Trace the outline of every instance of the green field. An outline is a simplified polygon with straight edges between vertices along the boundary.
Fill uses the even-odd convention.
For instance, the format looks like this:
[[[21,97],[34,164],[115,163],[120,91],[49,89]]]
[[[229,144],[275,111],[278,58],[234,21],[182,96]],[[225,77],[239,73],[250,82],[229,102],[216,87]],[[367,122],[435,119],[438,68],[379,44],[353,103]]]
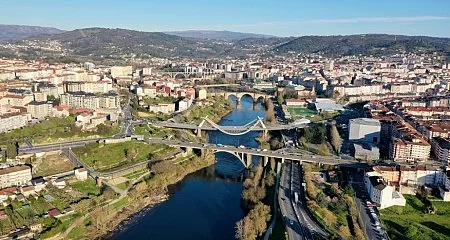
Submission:
[[[318,114],[317,112],[307,108],[301,107],[295,107],[290,106],[288,109],[292,116],[305,117],[309,117],[314,116]]]
[[[392,240],[401,239],[421,240],[450,239],[450,202],[433,202],[433,205],[437,208],[437,212],[434,214],[428,214],[424,212],[424,204],[420,199],[415,196],[409,195],[405,195],[407,202],[405,207],[395,206],[380,211],[382,221]]]
[[[108,125],[102,128],[102,132],[83,132],[78,128],[74,126],[75,120],[75,116],[71,116],[63,118],[51,118],[47,119],[35,124],[22,128],[13,130],[6,133],[0,134],[0,142],[7,141],[13,139],[20,139],[27,138],[32,139],[35,143],[52,142],[57,141],[61,138],[67,139],[72,138],[81,138],[90,136],[95,135],[107,136],[111,136],[119,132],[120,127],[116,125],[117,126],[110,126]]]
[[[81,158],[87,165],[92,166],[95,170],[103,171],[129,165],[138,162],[145,161],[151,158],[157,158],[166,155],[175,149],[163,144],[152,144],[150,145],[143,142],[133,141],[129,141],[127,142],[108,144],[103,145],[96,143],[86,145],[85,147],[74,149],[75,154]]]

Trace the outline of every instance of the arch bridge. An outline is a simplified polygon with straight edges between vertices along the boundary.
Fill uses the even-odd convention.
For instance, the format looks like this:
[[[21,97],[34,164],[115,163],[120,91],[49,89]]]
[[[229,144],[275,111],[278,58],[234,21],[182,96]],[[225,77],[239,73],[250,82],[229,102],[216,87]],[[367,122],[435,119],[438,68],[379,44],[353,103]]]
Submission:
[[[265,93],[244,92],[208,92],[207,95],[209,97],[214,97],[218,96],[223,97],[226,99],[227,99],[231,96],[235,96],[236,97],[238,102],[240,101],[242,97],[247,96],[245,95],[252,97],[254,102],[256,103],[260,99],[262,99],[264,101],[267,99],[274,97]]]

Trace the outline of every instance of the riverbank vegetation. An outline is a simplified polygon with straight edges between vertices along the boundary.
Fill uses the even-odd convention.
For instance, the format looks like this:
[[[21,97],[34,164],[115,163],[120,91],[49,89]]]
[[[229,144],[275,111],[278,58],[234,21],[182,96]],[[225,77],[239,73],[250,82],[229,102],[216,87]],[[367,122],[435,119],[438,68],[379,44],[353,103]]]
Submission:
[[[244,182],[244,188],[242,193],[243,205],[248,212],[245,217],[236,223],[236,239],[243,240],[253,240],[262,236],[266,231],[274,209],[272,209],[273,203],[273,195],[275,191],[274,187],[275,183],[275,162],[274,160],[264,169],[260,160],[255,172],[251,172]]]
[[[195,156],[179,164],[175,164],[171,161],[163,161],[152,164],[150,168],[151,174],[134,184],[125,198],[108,207],[96,207],[93,211],[92,215],[86,222],[90,224],[81,224],[80,227],[73,230],[83,235],[77,235],[77,239],[89,236],[89,238],[94,239],[105,235],[113,229],[117,229],[119,224],[123,221],[128,218],[136,212],[146,207],[150,207],[157,203],[166,200],[169,186],[177,183],[189,174],[211,165],[214,163],[214,155],[211,153],[206,153],[202,156]]]
[[[226,99],[223,97],[216,96],[216,97],[209,98],[202,100],[198,100],[193,108],[188,110],[184,112],[180,119],[180,122],[197,122],[199,123],[202,119],[206,117],[215,122],[218,122],[221,118],[227,114],[233,109],[233,105],[230,100]]]
[[[299,131],[299,135],[298,140],[300,148],[301,146],[305,150],[321,155],[330,155],[330,147],[328,146],[327,135],[327,129],[325,124],[320,123],[307,128],[304,128]]]
[[[92,143],[80,148],[73,149],[74,153],[78,156],[88,165],[99,171],[103,171],[110,170],[143,161],[160,158],[176,150],[175,148],[162,144],[148,144],[144,142],[133,141],[107,144],[99,143]]]
[[[380,210],[380,214],[383,224],[392,240],[408,239],[411,240],[442,240],[447,239],[450,235],[450,223],[448,220],[450,217],[450,203],[439,201],[431,201],[426,197],[422,196],[404,195],[407,204],[403,207],[399,206],[394,206]],[[431,209],[435,211],[430,211]]]
[[[306,193],[307,205],[309,209],[320,223],[328,228],[329,231],[333,233],[332,239],[352,239],[356,240],[365,239],[364,233],[359,223],[358,216],[358,212],[353,198],[354,192],[350,185],[341,188],[338,183],[326,183],[319,176],[313,175],[311,165],[307,164],[304,164],[304,180],[306,184]]]

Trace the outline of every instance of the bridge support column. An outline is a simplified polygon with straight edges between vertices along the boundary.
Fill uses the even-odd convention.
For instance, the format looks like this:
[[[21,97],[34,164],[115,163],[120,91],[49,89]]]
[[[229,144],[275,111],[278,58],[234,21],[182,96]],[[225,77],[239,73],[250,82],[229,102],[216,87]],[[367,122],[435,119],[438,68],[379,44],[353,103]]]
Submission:
[[[285,160],[285,158],[281,158],[281,163],[284,164]]]
[[[268,163],[269,159],[269,157],[268,156],[264,156],[263,159],[263,167],[266,167]]]
[[[268,131],[269,130],[264,130],[263,133],[263,139],[267,140],[265,139],[267,139],[269,134]]]
[[[252,162],[252,154],[246,154],[246,158],[245,163],[246,161],[246,167],[247,169],[251,166]]]
[[[192,153],[193,149],[190,147],[186,147],[185,152],[187,154],[188,154]]]
[[[201,138],[202,137],[201,130],[200,128],[196,130],[197,132],[196,133],[197,137]]]

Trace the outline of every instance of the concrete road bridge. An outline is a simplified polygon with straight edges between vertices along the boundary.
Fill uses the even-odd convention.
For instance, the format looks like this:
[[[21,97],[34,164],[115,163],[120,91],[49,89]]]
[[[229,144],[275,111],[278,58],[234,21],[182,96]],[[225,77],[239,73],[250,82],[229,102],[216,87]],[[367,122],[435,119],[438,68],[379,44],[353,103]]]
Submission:
[[[333,165],[343,165],[356,167],[360,167],[365,164],[353,159],[341,159],[337,157],[312,155],[307,153],[294,153],[277,150],[277,151],[238,147],[226,145],[206,143],[201,143],[182,141],[163,139],[157,138],[159,139],[144,138],[144,141],[150,144],[158,143],[181,148],[187,152],[191,152],[194,148],[200,150],[202,154],[209,152],[213,153],[224,152],[228,153],[236,157],[246,168],[250,168],[252,164],[252,159],[254,155],[262,158],[264,165],[267,165],[270,158],[274,158],[284,163],[285,160],[291,160],[301,163],[305,162],[310,163]],[[98,139],[79,140],[77,141],[52,144],[35,145],[31,148],[27,147],[19,147],[19,153],[35,153],[59,150],[66,154],[76,166],[82,166],[86,168],[93,177],[102,177],[99,173],[95,172],[92,168],[84,163],[76,156],[72,153],[71,149],[77,147],[81,147],[89,143],[107,139],[109,138],[100,138]],[[137,165],[143,163],[136,163]]]
[[[359,161],[352,159],[343,159],[333,156],[320,156],[308,154],[291,153],[282,151],[263,150],[255,148],[246,148],[227,145],[205,143],[185,142],[185,141],[153,139],[146,139],[145,141],[150,144],[153,143],[161,143],[176,147],[184,148],[188,153],[194,149],[200,149],[204,155],[204,151],[211,151],[212,153],[225,152],[235,156],[246,168],[250,168],[252,163],[252,157],[255,156],[262,157],[264,166],[266,166],[270,158],[280,159],[283,164],[285,160],[298,161],[301,165],[303,162],[332,165],[349,164],[360,164]]]

